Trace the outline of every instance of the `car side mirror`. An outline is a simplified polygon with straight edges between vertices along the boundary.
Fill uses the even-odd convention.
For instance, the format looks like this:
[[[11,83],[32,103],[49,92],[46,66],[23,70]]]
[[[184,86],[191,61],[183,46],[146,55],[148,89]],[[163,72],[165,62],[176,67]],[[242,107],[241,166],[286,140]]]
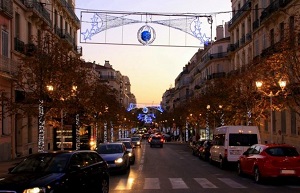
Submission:
[[[248,150],[247,152],[246,150],[243,154],[243,155],[248,156],[249,154]]]

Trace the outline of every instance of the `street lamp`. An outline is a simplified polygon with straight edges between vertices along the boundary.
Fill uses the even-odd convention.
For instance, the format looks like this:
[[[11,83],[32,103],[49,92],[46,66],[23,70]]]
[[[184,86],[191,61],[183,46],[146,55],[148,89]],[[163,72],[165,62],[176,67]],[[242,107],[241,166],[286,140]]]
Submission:
[[[264,91],[262,89],[263,82],[261,81],[256,81],[256,86],[259,92],[262,92],[264,95],[269,97],[270,99],[270,117],[271,121],[270,119],[271,124],[270,129],[271,129],[270,134],[271,135],[270,138],[271,143],[273,143],[273,118],[272,111],[273,113],[272,104],[272,99],[274,96],[278,96],[280,92],[283,92],[286,86],[286,81],[280,80],[278,81],[280,82],[278,82],[281,89],[282,90],[278,90],[275,94],[271,91],[268,93],[267,93]]]
[[[210,105],[206,105],[208,106],[205,108],[207,108],[206,117],[206,136],[208,140],[210,139],[210,135],[209,122],[209,117]]]

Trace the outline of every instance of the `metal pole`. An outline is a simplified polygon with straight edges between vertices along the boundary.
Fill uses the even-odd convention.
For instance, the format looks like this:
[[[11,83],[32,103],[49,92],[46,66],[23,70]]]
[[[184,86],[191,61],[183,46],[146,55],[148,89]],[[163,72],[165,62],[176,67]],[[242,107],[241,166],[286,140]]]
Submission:
[[[64,143],[63,134],[63,109],[61,109],[61,136],[60,134],[61,140],[60,138],[61,142],[61,150],[64,150],[64,146],[63,141]]]

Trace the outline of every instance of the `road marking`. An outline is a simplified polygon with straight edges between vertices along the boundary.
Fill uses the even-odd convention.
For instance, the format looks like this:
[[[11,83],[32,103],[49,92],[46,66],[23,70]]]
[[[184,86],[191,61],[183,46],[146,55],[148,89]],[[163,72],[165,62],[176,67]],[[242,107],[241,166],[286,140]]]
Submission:
[[[143,189],[160,189],[160,185],[159,180],[158,178],[145,178],[144,186]]]
[[[228,185],[233,188],[248,188],[244,186],[228,178],[218,178],[218,179]]]
[[[204,188],[219,188],[216,186],[205,178],[194,178],[194,180],[198,183]]]
[[[134,180],[133,178],[130,178],[126,179],[120,179],[119,182],[116,187],[115,190],[131,190]]]
[[[187,189],[189,188],[182,179],[183,178],[169,178],[170,181],[172,185],[173,190],[174,189]]]

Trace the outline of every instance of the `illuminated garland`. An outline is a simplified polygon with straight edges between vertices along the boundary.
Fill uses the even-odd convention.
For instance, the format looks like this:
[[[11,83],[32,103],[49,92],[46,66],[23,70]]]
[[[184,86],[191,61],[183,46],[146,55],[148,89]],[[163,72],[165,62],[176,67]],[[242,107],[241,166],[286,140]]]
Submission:
[[[39,104],[38,109],[39,107],[38,122],[38,152],[44,152],[44,147],[45,131],[45,118],[44,113],[43,100],[39,100]]]
[[[113,129],[113,125],[112,122],[110,122],[111,126],[111,142],[113,142],[114,133]]]
[[[76,118],[75,116],[76,122],[76,150],[79,150],[80,148],[80,132],[79,123],[80,119],[79,118],[79,114],[76,114]]]
[[[104,126],[104,143],[107,143],[108,141],[108,139],[107,136],[108,138],[107,133],[107,124],[105,121]]]

